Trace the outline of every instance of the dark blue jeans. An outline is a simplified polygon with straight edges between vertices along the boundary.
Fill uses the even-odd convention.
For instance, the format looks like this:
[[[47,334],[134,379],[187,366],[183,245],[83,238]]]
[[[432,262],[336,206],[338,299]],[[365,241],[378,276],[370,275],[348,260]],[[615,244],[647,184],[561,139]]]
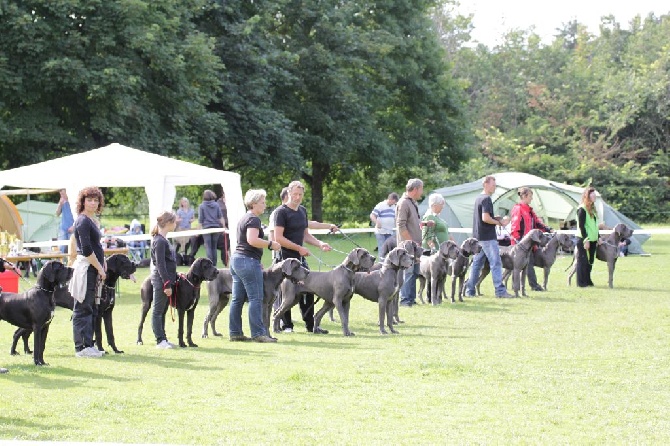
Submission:
[[[229,315],[229,331],[231,336],[238,336],[243,334],[242,323],[242,310],[245,300],[249,301],[248,313],[249,323],[252,337],[267,335],[263,321],[262,314],[263,290],[263,269],[260,261],[253,258],[244,256],[238,253],[234,253],[231,257],[230,262],[230,269],[233,280],[232,293],[232,298]]]
[[[94,266],[89,266],[87,273],[87,283],[84,301],[80,303],[75,300],[72,319],[73,327],[73,336],[76,352],[85,348],[93,346],[94,321],[97,314],[97,307],[95,304],[95,298],[98,273]]]
[[[211,260],[214,266],[217,266],[217,247],[219,238],[221,234],[217,232],[215,233],[203,234],[203,239],[205,247],[206,253],[207,258]]]

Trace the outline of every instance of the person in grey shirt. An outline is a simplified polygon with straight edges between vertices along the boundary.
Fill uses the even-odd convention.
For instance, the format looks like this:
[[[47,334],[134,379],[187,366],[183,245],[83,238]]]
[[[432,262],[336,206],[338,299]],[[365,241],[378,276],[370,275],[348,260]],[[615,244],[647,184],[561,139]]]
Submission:
[[[198,229],[224,228],[225,222],[220,208],[216,200],[217,198],[215,193],[208,189],[203,192],[203,202],[200,204],[198,212]],[[203,238],[206,251],[206,255],[212,262],[216,268],[217,262],[217,246],[219,238],[221,235],[218,231],[213,233],[203,234]]]

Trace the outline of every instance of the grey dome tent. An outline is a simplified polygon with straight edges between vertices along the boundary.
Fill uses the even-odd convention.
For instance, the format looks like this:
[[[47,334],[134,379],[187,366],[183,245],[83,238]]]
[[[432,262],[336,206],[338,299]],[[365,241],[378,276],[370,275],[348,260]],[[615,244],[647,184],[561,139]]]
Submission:
[[[512,208],[518,201],[517,188],[525,186],[531,188],[534,194],[531,205],[535,211],[549,226],[558,229],[565,223],[576,219],[576,210],[580,202],[583,188],[544,179],[527,173],[505,172],[492,175],[496,178],[497,189],[492,196],[495,215],[509,215]],[[428,198],[431,193],[440,193],[446,201],[441,216],[451,228],[472,228],[474,198],[482,192],[482,178],[475,181],[458,185],[436,189],[427,194],[419,206],[420,215],[424,214],[428,208]],[[606,203],[598,193],[596,207],[599,220],[610,228],[621,222],[633,229],[641,229],[641,227]],[[629,247],[629,254],[643,254],[642,245],[650,236],[642,234],[634,234]],[[455,240],[460,243],[470,235],[467,231],[452,232]]]

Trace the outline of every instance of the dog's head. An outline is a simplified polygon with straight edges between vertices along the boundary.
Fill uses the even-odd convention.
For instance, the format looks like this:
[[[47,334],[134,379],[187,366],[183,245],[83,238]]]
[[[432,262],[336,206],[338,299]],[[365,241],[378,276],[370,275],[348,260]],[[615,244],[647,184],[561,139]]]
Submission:
[[[441,243],[438,253],[445,261],[448,259],[456,259],[459,254],[459,249],[455,242],[449,240],[446,241]]]
[[[136,271],[137,266],[126,256],[121,254],[114,254],[107,259],[107,270],[116,274],[126,280],[130,279],[134,282],[136,282],[134,275]]]
[[[557,239],[559,247],[565,252],[571,252],[574,248],[574,241],[572,237],[568,234],[560,233],[555,235]]]
[[[306,269],[298,259],[293,258],[289,258],[277,263],[277,266],[281,268],[283,276],[295,282],[299,281],[303,281],[307,276],[309,274],[309,270]]]
[[[347,256],[343,262],[344,263],[341,264],[355,272],[358,271],[369,271],[372,266],[373,266],[375,261],[375,257],[370,254],[366,249],[362,248],[354,248]]]
[[[619,241],[620,240],[621,240],[630,238],[633,234],[633,230],[628,227],[623,223],[618,223],[615,227],[613,231],[617,236]]]
[[[481,246],[477,238],[471,237],[463,241],[461,245],[461,253],[466,256],[474,255],[478,254],[481,250]]]
[[[405,249],[400,247],[396,247],[386,257],[384,262],[384,266],[389,267],[393,267],[402,269],[406,269],[413,265],[413,261],[410,255]]]
[[[64,265],[64,264],[58,261],[52,260],[44,263],[44,264],[37,276],[37,285],[46,290],[53,290],[58,287],[63,287],[69,282],[73,274],[73,269]]]
[[[539,245],[542,243],[543,239],[543,232],[539,229],[533,229],[527,233],[523,238],[522,241],[527,240],[531,241],[531,245]]]
[[[215,279],[219,273],[218,269],[214,266],[211,260],[207,258],[199,258],[194,261],[189,270],[188,273],[189,276],[203,280],[210,281]]]
[[[418,261],[423,254],[423,250],[421,246],[417,243],[411,240],[402,240],[398,246],[406,250],[414,262]]]

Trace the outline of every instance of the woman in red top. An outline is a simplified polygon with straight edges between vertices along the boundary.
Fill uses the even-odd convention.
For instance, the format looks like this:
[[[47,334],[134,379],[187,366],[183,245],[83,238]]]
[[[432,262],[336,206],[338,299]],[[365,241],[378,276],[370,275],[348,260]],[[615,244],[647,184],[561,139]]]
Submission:
[[[521,201],[515,205],[511,211],[511,244],[514,245],[520,241],[525,235],[533,229],[539,229],[545,232],[551,232],[552,229],[544,225],[542,219],[537,216],[530,205],[533,197],[533,193],[531,189],[527,187],[522,187],[517,191]],[[536,291],[544,291],[544,289],[538,284],[534,269],[534,253],[530,256],[527,268],[526,275],[528,279],[529,286]]]

